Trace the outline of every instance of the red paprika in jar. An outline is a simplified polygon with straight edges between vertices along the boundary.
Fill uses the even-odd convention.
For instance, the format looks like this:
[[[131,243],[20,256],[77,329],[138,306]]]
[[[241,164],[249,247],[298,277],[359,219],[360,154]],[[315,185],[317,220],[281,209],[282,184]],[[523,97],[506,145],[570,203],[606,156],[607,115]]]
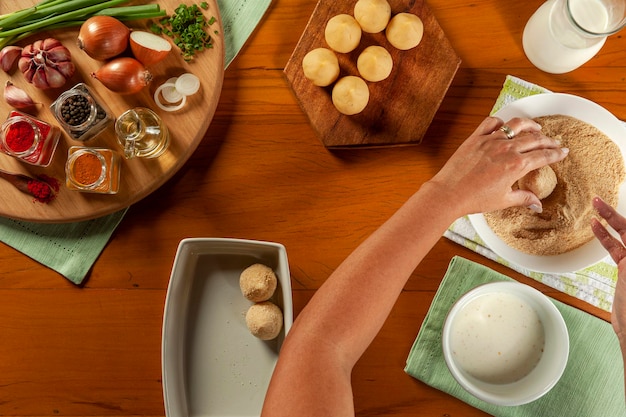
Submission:
[[[32,124],[24,120],[19,120],[11,123],[6,132],[5,143],[8,149],[15,153],[22,153],[30,149],[33,145],[35,141],[35,137],[36,133]]]
[[[2,140],[0,140],[0,150],[23,161],[34,165],[43,166],[49,165],[59,140],[60,132],[58,128],[54,127],[47,123],[17,111],[12,111],[7,119],[2,125]]]

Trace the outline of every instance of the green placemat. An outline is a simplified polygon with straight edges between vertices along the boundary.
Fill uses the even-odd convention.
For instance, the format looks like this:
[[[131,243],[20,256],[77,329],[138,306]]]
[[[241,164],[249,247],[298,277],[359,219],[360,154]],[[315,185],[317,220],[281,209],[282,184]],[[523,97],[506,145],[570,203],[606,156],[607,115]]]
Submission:
[[[454,379],[446,366],[442,351],[441,336],[444,320],[453,303],[462,295],[474,287],[485,283],[512,279],[486,267],[460,257],[454,257],[451,262],[409,354],[405,370],[411,376],[458,398],[471,405],[497,417],[552,417],[559,416],[576,417],[626,417],[624,390],[624,372],[619,344],[610,324],[582,311],[553,300],[566,322],[570,338],[570,351],[567,367],[561,379],[549,393],[534,402],[515,407],[495,406],[478,399],[463,389]]]
[[[248,39],[271,4],[272,0],[218,0],[218,5],[223,22],[225,49],[225,65],[227,68],[240,51],[245,43]]]
[[[473,250],[481,255],[505,265],[514,270],[558,290],[585,301],[590,304],[607,311],[611,310],[617,277],[617,267],[608,254],[605,259],[585,269],[571,273],[555,274],[547,274],[529,270],[510,263],[496,255],[477,234],[468,217],[463,217],[454,222],[449,229],[445,232],[444,236],[453,241]],[[542,87],[513,76],[507,76],[502,89],[491,112],[493,114],[506,105],[520,98],[541,93],[550,93],[550,91]]]
[[[76,285],[81,283],[106,245],[115,229],[123,218],[127,208],[116,213],[100,218],[87,221],[67,224],[43,224],[18,221],[6,218],[0,218],[0,240],[46,266],[58,272]],[[226,68],[232,62],[271,4],[271,0],[218,0],[224,31],[225,53],[225,64]]]

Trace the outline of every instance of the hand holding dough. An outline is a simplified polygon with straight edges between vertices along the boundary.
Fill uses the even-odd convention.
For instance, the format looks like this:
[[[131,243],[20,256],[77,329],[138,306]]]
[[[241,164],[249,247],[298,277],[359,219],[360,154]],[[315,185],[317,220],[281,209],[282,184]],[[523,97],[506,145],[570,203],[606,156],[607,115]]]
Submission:
[[[557,184],[557,178],[555,172],[549,165],[540,168],[529,172],[517,182],[520,189],[533,192],[540,200],[549,196],[554,190]]]

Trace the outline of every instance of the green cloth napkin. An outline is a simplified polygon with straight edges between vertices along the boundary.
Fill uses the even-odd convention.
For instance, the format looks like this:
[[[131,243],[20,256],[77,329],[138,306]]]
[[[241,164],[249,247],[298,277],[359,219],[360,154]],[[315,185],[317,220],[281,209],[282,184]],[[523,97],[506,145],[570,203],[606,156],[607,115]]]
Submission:
[[[113,214],[88,221],[65,224],[43,224],[18,221],[6,218],[0,218],[0,240],[42,264],[56,271],[75,284],[81,284],[96,260],[108,242],[112,234],[123,218],[127,208]],[[223,25],[225,48],[225,68],[232,62],[271,4],[271,0],[217,0]]]
[[[468,217],[462,217],[453,223],[444,234],[448,239],[467,247],[484,256],[505,265],[514,270],[558,290],[585,301],[590,304],[607,311],[611,310],[617,277],[617,267],[608,254],[603,260],[585,269],[571,273],[557,274],[547,274],[529,270],[510,263],[496,255],[477,234]],[[507,76],[502,89],[491,112],[493,114],[506,105],[520,98],[536,94],[551,92],[544,88],[513,76]]]
[[[626,409],[624,393],[624,372],[619,344],[610,324],[584,312],[552,299],[566,322],[570,338],[570,352],[565,372],[554,388],[541,398],[530,403],[513,407],[493,405],[480,400],[467,392],[458,384],[449,371],[443,357],[441,341],[442,329],[446,315],[453,304],[459,297],[478,285],[495,281],[512,281],[512,279],[481,265],[460,257],[454,257],[451,262],[408,356],[405,371],[413,377],[427,384],[452,395],[473,406],[497,417],[552,417],[559,416],[576,417],[615,417],[626,416]]]
[[[228,67],[248,39],[271,4],[271,0],[218,0],[218,5],[222,19],[224,32],[225,52],[225,66]]]

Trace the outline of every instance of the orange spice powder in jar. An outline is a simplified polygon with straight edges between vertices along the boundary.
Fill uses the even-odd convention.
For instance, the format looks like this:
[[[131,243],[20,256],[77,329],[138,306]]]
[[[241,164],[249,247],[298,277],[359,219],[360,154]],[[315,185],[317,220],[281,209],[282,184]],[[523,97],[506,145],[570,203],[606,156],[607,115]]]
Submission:
[[[74,163],[73,169],[74,175],[74,179],[79,183],[83,185],[92,185],[98,181],[99,181],[103,173],[103,166],[97,154],[93,153],[85,153],[78,156]]]
[[[66,184],[69,189],[79,191],[98,193],[114,194],[119,190],[119,158],[112,150],[108,149],[77,147],[70,148],[66,168]]]

